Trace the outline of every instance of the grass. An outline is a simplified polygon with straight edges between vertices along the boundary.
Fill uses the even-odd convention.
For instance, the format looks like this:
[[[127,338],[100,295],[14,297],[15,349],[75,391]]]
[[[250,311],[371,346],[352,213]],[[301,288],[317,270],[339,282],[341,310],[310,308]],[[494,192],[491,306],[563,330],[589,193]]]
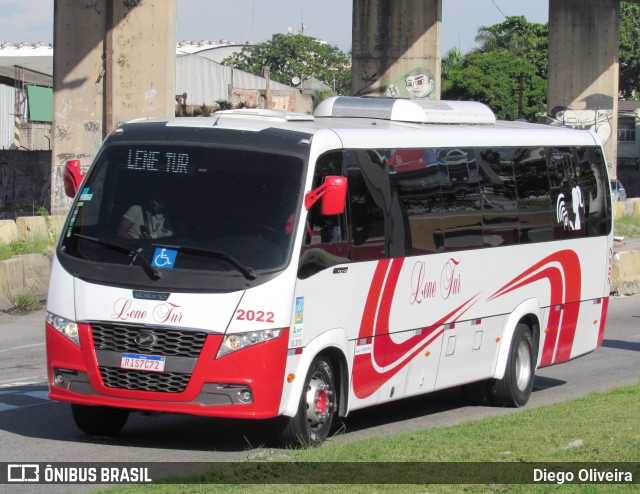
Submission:
[[[0,260],[5,260],[17,255],[37,253],[46,254],[52,252],[56,241],[53,241],[47,237],[37,237],[39,238],[21,239],[17,239],[13,240],[7,244],[0,245]]]
[[[277,452],[274,462],[253,462],[224,464],[198,475],[165,480],[166,484],[110,488],[109,493],[264,493],[269,494],[298,493],[444,493],[546,493],[551,492],[584,493],[637,492],[640,473],[640,383],[633,386],[593,393],[585,397],[560,404],[487,418],[451,427],[420,430],[414,432],[337,444],[327,443],[317,448]],[[485,462],[479,468],[519,472],[524,467],[528,480],[533,468],[522,463],[586,462],[590,465],[600,462],[634,462],[635,485],[613,484],[566,485],[496,484],[393,484],[385,482],[393,478],[419,480],[422,472],[439,467],[429,462]],[[331,484],[332,479],[349,473],[362,480],[381,483]],[[454,479],[461,465],[445,465]],[[307,476],[314,480],[306,484],[298,483]],[[413,462],[409,464],[399,464],[395,462]],[[349,462],[363,462],[354,465]]]
[[[627,237],[640,235],[640,216],[628,214],[625,214],[615,219],[614,224],[614,231],[615,235]]]
[[[21,312],[28,312],[40,309],[43,307],[43,302],[38,299],[35,295],[29,294],[19,294],[11,296],[11,299],[14,305],[14,311]]]

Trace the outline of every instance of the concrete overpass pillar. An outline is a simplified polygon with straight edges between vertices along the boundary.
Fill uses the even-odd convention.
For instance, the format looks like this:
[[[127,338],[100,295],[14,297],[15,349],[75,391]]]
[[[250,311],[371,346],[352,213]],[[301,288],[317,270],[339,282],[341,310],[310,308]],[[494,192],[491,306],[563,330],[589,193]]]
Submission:
[[[550,120],[569,126],[595,130],[603,140],[611,175],[616,177],[618,92],[619,74],[619,0],[549,0],[549,64],[547,113]]]
[[[440,98],[442,0],[353,0],[352,47],[352,91],[354,95],[407,97]]]
[[[74,0],[54,0],[54,117],[51,190],[51,209],[54,214],[66,213],[71,202],[65,197],[62,177],[65,163],[70,159],[80,159],[83,170],[88,167],[104,137],[121,123],[134,118],[173,116],[175,111],[175,82],[176,0],[151,1],[129,0],[120,3],[109,0],[93,0],[87,3]]]

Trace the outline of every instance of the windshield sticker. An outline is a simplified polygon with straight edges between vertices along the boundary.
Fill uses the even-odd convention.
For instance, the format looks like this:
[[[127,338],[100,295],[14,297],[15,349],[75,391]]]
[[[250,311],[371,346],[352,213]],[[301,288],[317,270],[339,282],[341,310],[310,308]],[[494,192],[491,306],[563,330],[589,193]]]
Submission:
[[[304,297],[297,297],[296,300],[295,306],[294,325],[291,334],[289,348],[297,348],[302,347],[303,337],[303,329],[304,307]]]
[[[296,300],[295,316],[294,323],[296,325],[301,324],[303,323],[304,305],[304,297],[297,297]]]
[[[92,199],[92,194],[90,194],[90,189],[88,188],[87,188],[83,189],[80,199],[82,201],[91,201]]]
[[[177,250],[157,247],[153,255],[152,266],[161,269],[170,269],[174,267],[175,262],[177,255]]]

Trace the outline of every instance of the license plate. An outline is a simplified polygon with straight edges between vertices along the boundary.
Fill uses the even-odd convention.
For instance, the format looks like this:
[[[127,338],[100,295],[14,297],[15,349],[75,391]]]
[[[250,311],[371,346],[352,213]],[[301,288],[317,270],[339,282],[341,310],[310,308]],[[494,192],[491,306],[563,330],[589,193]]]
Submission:
[[[121,368],[125,369],[146,371],[155,372],[163,372],[165,367],[165,357],[161,356],[134,354],[124,353],[126,354],[122,354],[121,363]]]

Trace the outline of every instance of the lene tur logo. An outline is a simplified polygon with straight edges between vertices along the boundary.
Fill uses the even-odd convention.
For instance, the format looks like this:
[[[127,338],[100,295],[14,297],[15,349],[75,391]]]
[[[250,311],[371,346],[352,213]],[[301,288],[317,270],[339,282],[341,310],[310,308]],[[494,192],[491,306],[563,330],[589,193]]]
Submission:
[[[147,348],[151,347],[157,343],[158,339],[156,335],[152,333],[148,332],[142,332],[137,334],[135,338],[135,342],[138,346]]]
[[[558,195],[556,207],[557,217],[558,223],[563,224],[565,230],[580,230],[581,228],[580,210],[584,207],[584,201],[580,187],[578,185],[572,189],[571,196],[572,194],[572,207],[575,220],[571,221],[569,217],[569,212],[566,206],[564,192]]]
[[[40,482],[39,468],[39,464],[8,464],[7,469],[7,481],[12,483]]]

